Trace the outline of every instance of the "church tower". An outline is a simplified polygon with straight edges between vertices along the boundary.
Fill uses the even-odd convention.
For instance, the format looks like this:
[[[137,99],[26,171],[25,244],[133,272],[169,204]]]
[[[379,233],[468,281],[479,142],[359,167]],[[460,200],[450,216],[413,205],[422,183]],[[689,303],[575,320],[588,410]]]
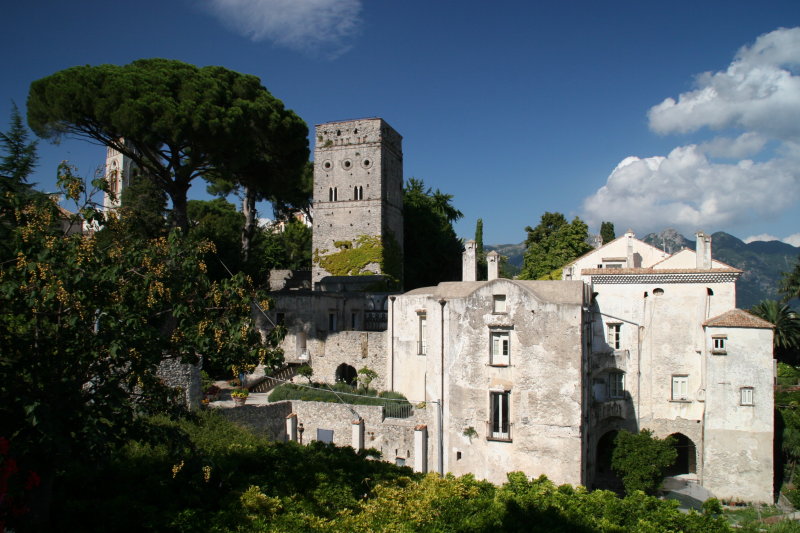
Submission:
[[[312,278],[315,287],[325,276],[384,275],[390,281],[402,282],[403,220],[402,212],[403,196],[402,137],[381,118],[370,118],[317,125],[314,168]]]
[[[130,158],[124,155],[113,148],[108,146],[105,169],[105,174],[110,186],[110,190],[114,196],[113,200],[108,193],[104,194],[103,203],[103,210],[108,211],[120,207],[122,191],[130,185],[136,166]]]

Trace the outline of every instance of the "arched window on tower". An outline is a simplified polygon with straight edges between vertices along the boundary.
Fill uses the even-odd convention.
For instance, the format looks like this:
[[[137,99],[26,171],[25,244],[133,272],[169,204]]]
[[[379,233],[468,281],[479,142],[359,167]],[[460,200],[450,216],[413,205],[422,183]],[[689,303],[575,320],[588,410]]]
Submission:
[[[329,188],[329,201],[331,201],[331,203],[334,199],[333,192],[333,188]]]
[[[333,201],[337,201],[338,199],[338,189],[339,188],[335,187],[333,189]]]
[[[358,192],[358,188],[356,185],[354,188],[354,193],[353,198],[354,200],[358,200],[359,199]]]
[[[359,200],[363,200],[363,187],[361,186],[358,187],[358,192]]]

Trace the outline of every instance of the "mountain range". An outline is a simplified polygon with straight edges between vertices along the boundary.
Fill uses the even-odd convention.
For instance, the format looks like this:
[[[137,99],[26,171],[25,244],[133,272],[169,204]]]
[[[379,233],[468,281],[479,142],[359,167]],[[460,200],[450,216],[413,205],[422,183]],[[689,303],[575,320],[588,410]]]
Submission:
[[[713,258],[744,271],[737,284],[737,308],[748,309],[765,299],[779,299],[777,289],[782,273],[791,270],[800,256],[800,247],[796,247],[780,241],[756,241],[746,243],[734,236],[724,232],[712,233],[712,254]],[[688,239],[673,229],[667,229],[661,232],[648,234],[641,240],[659,248],[664,249],[669,253],[674,253],[684,248],[695,249],[695,241]],[[517,270],[521,268],[525,249],[524,243],[519,244],[485,245],[486,251],[494,250],[508,258],[508,264]]]

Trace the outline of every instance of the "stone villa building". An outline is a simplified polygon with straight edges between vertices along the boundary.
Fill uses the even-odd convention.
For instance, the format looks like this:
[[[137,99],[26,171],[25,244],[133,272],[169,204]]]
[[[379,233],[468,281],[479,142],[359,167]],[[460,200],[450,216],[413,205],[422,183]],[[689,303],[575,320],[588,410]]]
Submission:
[[[502,483],[507,472],[519,470],[530,476],[546,475],[555,482],[601,487],[615,483],[610,468],[610,449],[617,431],[649,428],[659,437],[675,436],[679,458],[671,473],[678,482],[697,485],[721,499],[771,503],[773,499],[773,390],[772,325],[735,307],[736,281],[742,272],[711,258],[711,237],[698,232],[697,251],[683,250],[670,255],[635,238],[631,231],[564,266],[562,281],[523,281],[498,278],[498,255],[490,252],[488,281],[477,281],[474,241],[466,242],[462,279],[401,293],[392,285],[402,278],[402,138],[385,121],[378,118],[321,124],[316,127],[313,241],[314,266],[310,276],[294,272],[273,272],[270,283],[275,304],[271,318],[289,329],[282,345],[287,365],[311,364],[317,382],[353,381],[357,369],[367,366],[379,373],[372,388],[402,392],[415,408],[399,417],[380,408],[292,401],[235,411],[277,439],[314,440],[378,449],[384,458],[422,470],[467,474]]]

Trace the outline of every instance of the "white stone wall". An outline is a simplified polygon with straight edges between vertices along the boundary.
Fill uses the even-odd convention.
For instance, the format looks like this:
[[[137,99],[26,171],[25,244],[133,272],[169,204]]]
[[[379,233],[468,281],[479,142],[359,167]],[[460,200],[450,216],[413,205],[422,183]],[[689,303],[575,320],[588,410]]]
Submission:
[[[708,327],[706,333],[707,343],[705,353],[707,376],[705,431],[705,448],[703,485],[719,498],[766,503],[773,503],[773,465],[774,401],[773,395],[774,377],[772,351],[772,330],[766,329]],[[712,353],[714,335],[726,335],[724,355]],[[741,405],[741,391],[742,387],[753,387],[753,405]]]
[[[580,279],[582,269],[598,268],[598,265],[602,265],[604,259],[615,258],[624,258],[622,268],[648,268],[667,257],[666,253],[659,249],[633,237],[621,236],[599,248],[584,255],[564,267],[561,279],[568,280]],[[633,264],[627,266],[628,250],[629,244],[632,248],[632,258]]]
[[[395,463],[398,458],[404,460],[406,466],[413,466],[415,458],[414,441],[415,428],[421,425],[427,425],[428,443],[427,453],[429,470],[435,470],[437,434],[435,424],[435,409],[431,406],[416,406],[412,417],[406,419],[384,418],[381,406],[347,405],[327,402],[310,402],[293,400],[264,405],[248,405],[239,408],[219,410],[226,418],[258,434],[274,440],[283,442],[287,440],[285,421],[287,416],[294,413],[298,423],[303,425],[303,443],[307,444],[317,439],[317,429],[333,430],[333,443],[338,446],[352,446],[352,422],[360,417],[364,420],[364,446],[381,452],[383,460]]]
[[[503,483],[507,472],[521,470],[532,476],[545,474],[557,483],[583,483],[584,448],[582,444],[585,358],[582,348],[582,301],[583,287],[581,282],[522,282],[500,279],[489,282],[443,284],[433,291],[418,290],[398,297],[394,308],[395,386],[411,398],[423,391],[427,400],[444,400],[444,470],[458,475],[469,473],[499,483]],[[491,390],[510,390],[511,442],[487,440]],[[490,366],[490,335],[491,331],[508,331],[510,343],[510,366]],[[417,355],[418,317],[424,309],[427,319],[427,356]],[[506,313],[493,313],[494,294],[506,296]],[[477,437],[464,436],[464,430],[471,427],[477,432]],[[444,325],[444,351],[442,355],[441,333],[442,317]],[[446,302],[442,313],[441,299]]]

